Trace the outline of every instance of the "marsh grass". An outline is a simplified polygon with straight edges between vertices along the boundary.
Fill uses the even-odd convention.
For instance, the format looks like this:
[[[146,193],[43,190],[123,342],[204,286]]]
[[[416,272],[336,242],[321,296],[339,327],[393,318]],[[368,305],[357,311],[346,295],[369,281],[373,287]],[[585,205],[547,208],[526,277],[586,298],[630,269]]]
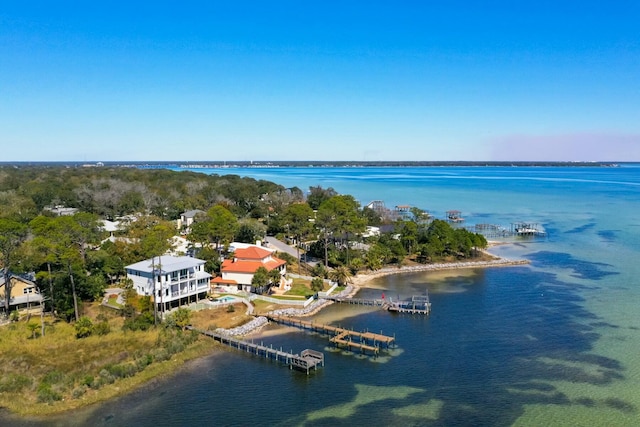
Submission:
[[[158,328],[145,331],[122,331],[122,318],[114,317],[100,321],[108,323],[110,331],[102,335],[95,334],[78,340],[74,325],[48,318],[44,336],[33,337],[27,322],[16,322],[0,328],[0,403],[13,413],[25,415],[43,415],[64,411],[107,399],[125,393],[158,376],[173,374],[184,361],[210,353],[215,345],[213,341],[173,329]]]

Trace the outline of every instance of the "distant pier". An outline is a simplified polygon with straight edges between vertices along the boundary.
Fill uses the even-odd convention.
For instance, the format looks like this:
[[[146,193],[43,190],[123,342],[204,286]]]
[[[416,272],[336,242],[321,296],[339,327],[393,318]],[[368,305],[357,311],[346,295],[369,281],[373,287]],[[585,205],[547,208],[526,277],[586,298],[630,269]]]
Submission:
[[[258,344],[238,339],[211,331],[207,331],[201,330],[188,326],[187,329],[196,331],[230,347],[272,360],[288,365],[290,369],[296,369],[306,371],[307,375],[311,369],[317,369],[318,365],[324,366],[324,354],[315,350],[305,349],[299,354],[283,351],[282,347],[279,349]]]
[[[431,305],[428,294],[424,295],[413,296],[408,300],[399,300],[395,301],[391,298],[387,299],[383,298],[379,299],[369,299],[338,297],[332,297],[328,296],[323,298],[325,299],[340,303],[344,303],[356,305],[371,306],[380,307],[391,312],[413,314],[419,314],[426,315],[430,314],[431,309]]]
[[[543,227],[536,223],[521,222],[511,223],[510,229],[502,226],[493,224],[476,224],[473,228],[468,230],[481,234],[487,238],[525,237],[546,237],[547,234]]]

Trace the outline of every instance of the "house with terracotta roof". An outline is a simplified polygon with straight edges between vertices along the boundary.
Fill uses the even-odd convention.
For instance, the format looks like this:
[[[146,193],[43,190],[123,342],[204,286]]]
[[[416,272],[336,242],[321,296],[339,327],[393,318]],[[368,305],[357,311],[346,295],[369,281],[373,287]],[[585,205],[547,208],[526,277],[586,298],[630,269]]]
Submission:
[[[252,245],[245,248],[238,248],[234,253],[233,259],[227,259],[223,261],[221,268],[221,275],[212,280],[212,286],[221,287],[225,287],[229,290],[234,289],[250,292],[252,280],[255,273],[259,267],[264,267],[267,271],[278,270],[282,278],[286,273],[286,261],[280,259],[274,256],[272,251],[256,245]]]

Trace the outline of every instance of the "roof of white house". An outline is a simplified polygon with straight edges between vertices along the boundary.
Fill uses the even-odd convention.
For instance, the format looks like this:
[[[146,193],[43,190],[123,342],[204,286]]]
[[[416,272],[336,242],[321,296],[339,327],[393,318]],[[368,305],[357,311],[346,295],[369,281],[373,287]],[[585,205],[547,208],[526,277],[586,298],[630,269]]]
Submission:
[[[117,220],[116,222],[107,220],[102,220],[103,226],[102,225],[103,230],[108,232],[112,232],[116,231],[120,229],[120,224]]]
[[[184,269],[192,268],[205,263],[206,261],[186,256],[175,257],[177,256],[162,255],[164,256],[154,258],[156,260],[149,259],[132,264],[125,267],[126,269],[149,273],[154,272],[154,261],[156,268],[156,273],[160,267],[162,269],[161,275],[168,272],[178,271]]]
[[[274,252],[274,249],[267,247],[265,247],[260,245],[252,244],[237,242],[233,242],[228,245],[228,248],[230,252],[234,252],[240,249],[245,249],[254,247],[258,247],[262,249],[266,250],[272,253]]]

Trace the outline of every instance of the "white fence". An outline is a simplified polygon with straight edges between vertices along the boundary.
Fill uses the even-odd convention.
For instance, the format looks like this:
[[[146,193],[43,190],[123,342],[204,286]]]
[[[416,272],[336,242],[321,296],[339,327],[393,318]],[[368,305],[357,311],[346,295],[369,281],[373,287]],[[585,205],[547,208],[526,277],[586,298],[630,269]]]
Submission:
[[[276,304],[280,304],[301,306],[305,307],[311,303],[310,301],[313,301],[313,296],[306,300],[298,299],[284,299],[274,298],[262,295],[253,294],[249,298],[250,302],[257,299]]]

